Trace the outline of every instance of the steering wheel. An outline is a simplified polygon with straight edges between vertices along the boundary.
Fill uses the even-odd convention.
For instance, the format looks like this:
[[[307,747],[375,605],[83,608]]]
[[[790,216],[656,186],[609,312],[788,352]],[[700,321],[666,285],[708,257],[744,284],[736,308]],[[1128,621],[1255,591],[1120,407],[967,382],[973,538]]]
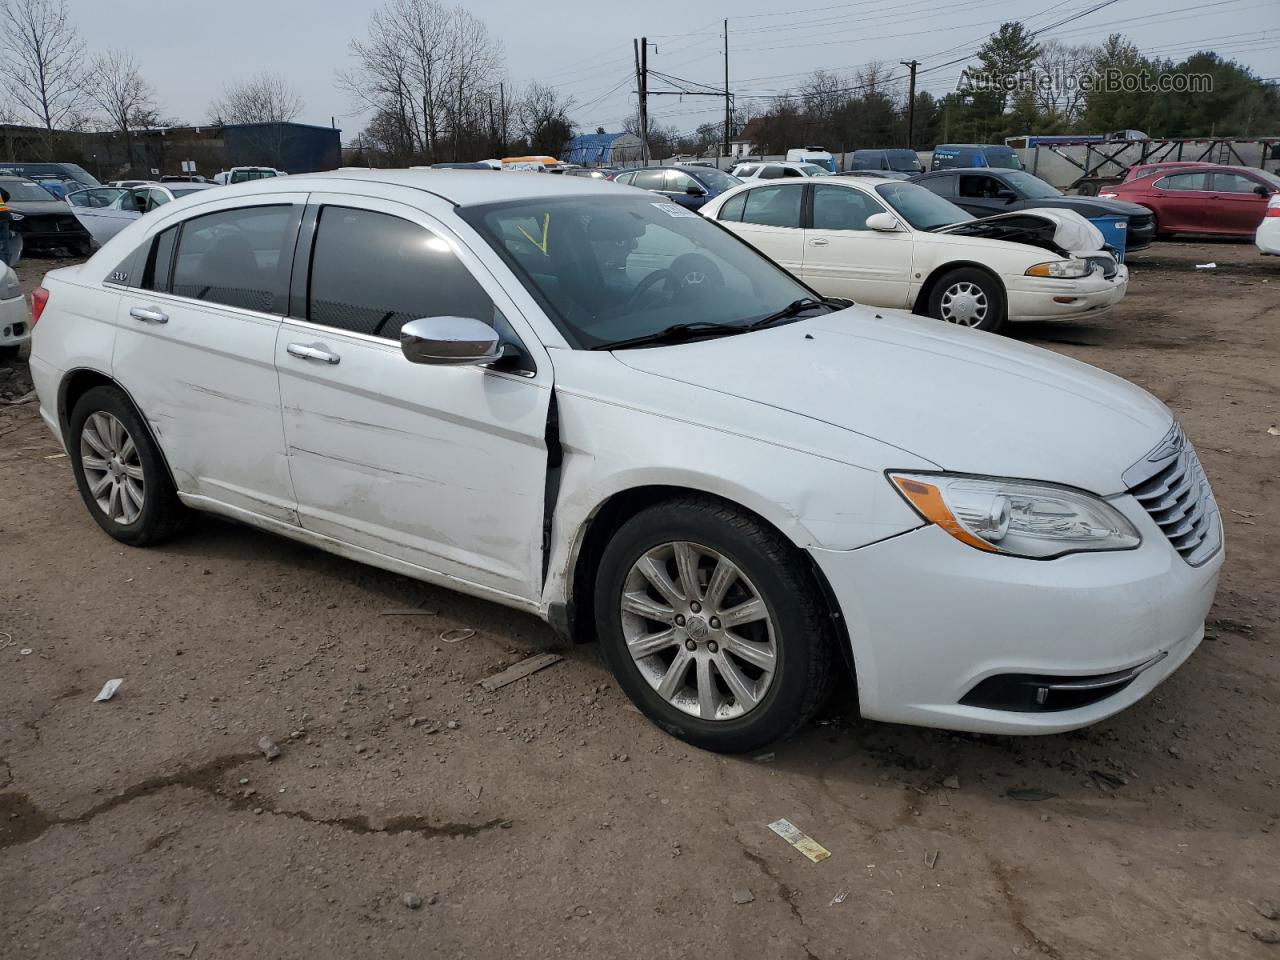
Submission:
[[[721,290],[726,286],[721,269],[713,260],[702,254],[690,253],[677,256],[667,269],[657,270],[649,274],[636,286],[625,305],[627,309],[634,308],[645,294],[659,283],[665,283],[668,298],[672,300],[677,294],[688,295],[703,295]]]

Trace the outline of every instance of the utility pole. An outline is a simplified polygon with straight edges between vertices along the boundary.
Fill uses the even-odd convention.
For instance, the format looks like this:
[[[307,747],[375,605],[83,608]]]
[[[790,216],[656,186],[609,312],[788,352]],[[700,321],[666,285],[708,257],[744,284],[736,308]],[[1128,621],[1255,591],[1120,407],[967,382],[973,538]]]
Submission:
[[[647,90],[647,50],[648,44],[647,37],[641,37],[639,47],[639,105],[640,135],[642,142],[642,161],[647,166],[650,162],[650,153],[648,141]]]
[[[731,98],[729,85],[728,18],[724,18],[724,82],[725,112],[723,142],[723,155],[727,158],[730,152],[731,126]]]
[[[908,67],[910,71],[908,111],[907,138],[906,145],[908,149],[914,149],[913,141],[914,123],[914,113],[916,82],[916,73],[918,65],[918,61],[914,59],[910,61],[900,61],[901,64]]]

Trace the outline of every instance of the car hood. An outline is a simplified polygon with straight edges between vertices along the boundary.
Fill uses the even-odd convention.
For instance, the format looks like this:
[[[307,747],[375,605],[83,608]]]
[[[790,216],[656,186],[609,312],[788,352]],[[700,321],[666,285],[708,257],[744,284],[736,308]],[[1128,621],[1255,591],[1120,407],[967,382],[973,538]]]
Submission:
[[[1038,199],[1034,201],[1036,208],[1044,209],[1048,208],[1073,210],[1087,217],[1112,216],[1149,216],[1151,211],[1144,206],[1126,201],[1093,197],[1071,196]]]
[[[1093,254],[1103,250],[1106,241],[1100,231],[1081,214],[1071,209],[1032,209],[958,223],[932,231],[938,234],[969,236],[1026,244],[1066,254],[1081,255]]]
[[[896,311],[854,308],[758,332],[674,346],[614,352],[615,358],[633,369],[797,414],[893,445],[949,471],[1061,482],[1107,496],[1123,491],[1122,473],[1159,443],[1173,421],[1169,410],[1149,393],[1113,375],[1043,349]],[[888,470],[894,463],[864,465]]]

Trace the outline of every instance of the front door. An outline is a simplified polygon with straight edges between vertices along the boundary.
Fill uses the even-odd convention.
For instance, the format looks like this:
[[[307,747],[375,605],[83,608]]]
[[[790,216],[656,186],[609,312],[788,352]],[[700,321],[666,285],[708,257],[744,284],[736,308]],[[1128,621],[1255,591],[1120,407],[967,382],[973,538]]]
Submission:
[[[995,177],[983,174],[963,174],[958,176],[955,203],[976,217],[984,217],[1020,209],[1021,205],[1016,200],[1012,201],[998,196],[999,191],[1009,191],[1011,187]]]
[[[127,188],[100,187],[76,191],[68,195],[67,200],[75,217],[99,245],[103,245],[141,215],[141,208],[138,202],[139,194],[145,194],[145,189],[139,191]]]
[[[913,247],[910,231],[882,232],[866,227],[867,217],[889,211],[869,194],[855,187],[831,184],[814,184],[813,191],[811,225],[804,230],[802,279],[823,295],[849,298],[864,304],[903,309],[907,303]]]
[[[1158,230],[1162,232],[1198,232],[1207,229],[1206,204],[1210,202],[1210,174],[1206,172],[1190,172],[1169,175],[1157,181],[1153,186],[1159,202],[1155,206]]]
[[[1207,228],[1215,232],[1239,234],[1252,237],[1264,217],[1270,195],[1257,193],[1257,188],[1264,185],[1260,181],[1236,172],[1213,172],[1212,177],[1212,205],[1206,214]]]
[[[467,316],[492,324],[527,356],[534,339],[511,324],[523,324],[513,305],[459,240],[422,211],[388,201],[313,194],[304,237],[314,216],[314,247],[299,249],[290,317],[283,322],[276,352],[290,468],[302,527],[444,576],[531,602],[540,594],[543,509],[547,468],[546,433],[552,379],[545,353],[521,370],[505,372],[478,366],[430,366],[411,363],[402,355],[398,340],[401,327],[410,320],[435,316]]]
[[[216,204],[215,209],[151,235],[140,280],[120,300],[113,364],[117,379],[125,385],[155,433],[181,492],[290,524],[296,521],[280,416],[279,386],[274,364],[275,342],[287,301],[288,279],[305,194],[279,194]]]

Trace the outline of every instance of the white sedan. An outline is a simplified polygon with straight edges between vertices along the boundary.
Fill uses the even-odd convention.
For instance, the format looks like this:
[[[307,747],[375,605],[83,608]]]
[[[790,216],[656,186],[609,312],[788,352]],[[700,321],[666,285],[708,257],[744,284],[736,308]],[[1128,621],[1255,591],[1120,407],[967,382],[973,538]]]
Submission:
[[[961,325],[996,332],[1006,320],[1094,320],[1107,314],[1125,295],[1129,273],[1105,248],[1101,232],[1072,211],[1034,209],[977,220],[956,205],[915,184],[868,177],[842,176],[816,183],[798,181],[783,183],[751,182],[713,198],[700,212],[738,234],[820,293],[881,307],[909,310]]]
[[[820,177],[831,176],[831,171],[815,163],[792,161],[752,161],[739,164],[733,168],[732,175],[742,180]]]
[[[181,182],[168,184],[144,183],[129,187],[98,187],[81,190],[68,195],[67,201],[77,219],[99,245],[104,244],[130,223],[144,214],[182,197],[213,188],[217,184]]]
[[[21,346],[30,339],[31,312],[21,291],[19,279],[13,269],[0,261],[0,360],[12,358],[16,356]]]
[[[1280,194],[1274,194],[1269,201],[1264,216],[1255,233],[1255,244],[1264,255],[1280,256]]]
[[[1199,645],[1223,558],[1220,514],[1195,454],[1166,406],[1140,388],[1068,358],[975,331],[822,299],[752,247],[694,213],[639,189],[577,178],[468,176],[454,172],[369,171],[263,180],[186,197],[131,224],[86,263],[51,271],[35,295],[31,369],[45,423],[64,445],[89,516],[114,539],[140,547],[178,534],[191,510],[210,511],[359,561],[536,614],[567,639],[597,640],[622,689],[665,731],[712,750],[750,751],[803,725],[823,701],[835,670],[854,670],[861,713],[875,719],[986,732],[1049,733],[1093,723],[1137,701],[1178,668]]]

